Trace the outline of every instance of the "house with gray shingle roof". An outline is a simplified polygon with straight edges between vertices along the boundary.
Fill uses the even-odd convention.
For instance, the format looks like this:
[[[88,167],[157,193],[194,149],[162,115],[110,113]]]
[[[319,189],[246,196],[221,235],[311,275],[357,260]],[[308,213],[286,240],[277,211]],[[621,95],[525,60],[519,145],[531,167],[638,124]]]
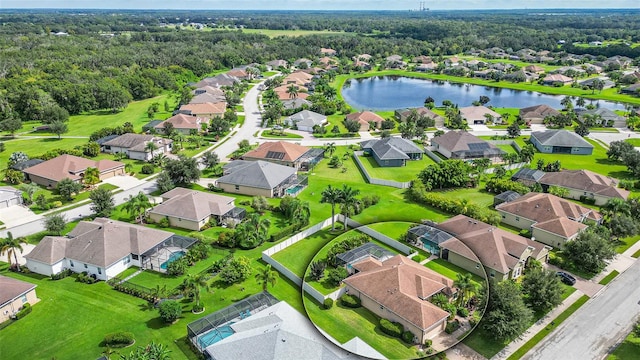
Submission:
[[[530,139],[530,141],[540,152],[545,153],[572,154],[577,155],[591,155],[593,151],[594,146],[577,134],[566,130],[548,130],[544,131],[540,131],[532,132]]]
[[[587,198],[595,200],[595,205],[604,205],[609,199],[614,198],[625,200],[629,197],[630,192],[624,189],[617,187],[618,181],[612,178],[598,174],[588,170],[563,170],[559,172],[550,172],[545,174],[539,181],[543,190],[547,191],[550,186],[557,186],[569,190],[568,197],[578,200],[582,198]]]
[[[171,153],[173,140],[154,136],[152,135],[145,135],[128,133],[116,137],[102,143],[101,146],[102,151],[109,153],[125,153],[129,159],[133,159],[147,161],[152,159],[157,154]],[[157,149],[150,151],[148,148],[148,143],[153,143]]]
[[[448,159],[455,159],[468,160],[478,158],[489,158],[494,162],[498,162],[502,161],[502,157],[505,152],[496,146],[465,131],[450,131],[442,135],[435,137],[431,140],[432,147],[438,152]]]
[[[592,117],[596,125],[608,127],[623,128],[627,127],[626,118],[617,114],[613,111],[609,109],[603,108],[600,108],[591,110],[585,109],[575,109],[578,116],[577,120],[582,123],[590,116]]]
[[[235,207],[235,198],[231,197],[177,187],[161,195],[163,202],[149,211],[149,216],[153,221],[158,222],[164,218],[168,219],[170,225],[176,227],[197,231],[200,231],[212,218],[219,224],[228,219],[238,220],[238,222],[244,218],[246,211],[242,208]]]
[[[97,218],[92,221],[81,221],[77,227],[66,236],[45,236],[41,241],[29,254],[25,255],[26,265],[30,271],[47,276],[59,273],[66,269],[79,273],[85,272],[96,279],[107,280],[114,277],[131,266],[154,269],[151,264],[155,263],[155,270],[160,270],[162,264],[157,263],[161,258],[157,255],[159,250],[165,250],[165,254],[173,248],[176,235],[170,232],[113,220],[106,218]],[[192,241],[186,247],[191,245]]]
[[[374,139],[361,142],[360,144],[364,152],[373,156],[380,167],[394,167],[405,166],[407,160],[418,160],[422,159],[424,151],[411,141],[398,137],[390,137],[382,139]]]
[[[297,177],[296,168],[259,160],[257,161],[235,160],[223,167],[223,176],[216,180],[216,186],[223,189],[226,193],[235,193],[253,196],[280,197],[286,194],[287,189],[297,186],[306,186],[307,177]]]
[[[296,126],[298,130],[302,131],[313,132],[314,126],[323,126],[327,124],[327,116],[322,114],[317,113],[309,110],[304,110],[285,118],[285,122],[290,126]]]

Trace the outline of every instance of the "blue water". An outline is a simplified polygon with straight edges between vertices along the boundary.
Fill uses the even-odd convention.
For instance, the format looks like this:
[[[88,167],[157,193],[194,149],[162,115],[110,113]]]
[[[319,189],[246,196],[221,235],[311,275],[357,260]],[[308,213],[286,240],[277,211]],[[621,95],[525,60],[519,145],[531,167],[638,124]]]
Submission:
[[[234,322],[230,322],[229,324],[219,327],[201,335],[198,338],[198,342],[201,348],[205,348],[222,340],[223,339],[228,337],[234,334],[233,330],[230,326]]]
[[[542,104],[558,109],[562,108],[560,101],[565,97],[561,95],[549,95],[535,92],[515,90],[474,85],[434,81],[423,79],[391,76],[351,79],[350,85],[346,84],[341,91],[346,102],[357,109],[386,110],[392,110],[410,107],[422,107],[426,97],[431,96],[435,101],[436,106],[440,106],[443,100],[449,100],[461,107],[471,106],[473,101],[477,101],[481,95],[489,96],[490,101],[486,106],[516,108],[522,108]],[[624,110],[624,105],[611,102],[586,99],[587,103],[592,103],[597,106],[614,110]]]
[[[288,194],[294,194],[298,192],[304,188],[306,186],[300,185],[295,185],[297,186],[287,189],[286,192]]]
[[[174,261],[180,258],[185,255],[185,252],[183,251],[177,251],[179,252],[172,253],[167,261],[164,262],[160,265],[161,269],[165,269],[166,270],[169,264]]]

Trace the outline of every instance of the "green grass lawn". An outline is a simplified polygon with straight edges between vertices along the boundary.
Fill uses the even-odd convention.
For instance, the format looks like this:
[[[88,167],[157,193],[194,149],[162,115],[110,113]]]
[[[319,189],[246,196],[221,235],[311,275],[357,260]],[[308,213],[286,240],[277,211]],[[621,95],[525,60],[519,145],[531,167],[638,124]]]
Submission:
[[[431,261],[427,262],[424,266],[432,270],[453,280],[457,279],[457,275],[458,273],[462,274],[469,273],[469,272],[447,261],[440,258],[438,258]],[[485,283],[485,280],[479,276],[474,274],[471,274],[473,280],[479,285]]]
[[[385,235],[395,240],[399,240],[402,235],[406,234],[408,230],[416,225],[416,223],[411,222],[389,221],[391,222],[386,222],[370,224],[369,223],[368,227]]]
[[[13,139],[10,138],[3,141],[5,145],[5,151],[0,153],[0,165],[2,168],[6,168],[9,156],[16,151],[20,151],[25,153],[31,158],[41,155],[48,151],[55,149],[69,149],[87,143],[88,138],[64,138],[60,139],[54,138],[28,138],[21,137]]]
[[[636,251],[632,256],[634,258],[639,258],[640,256],[640,250]]]
[[[300,135],[287,132],[273,131],[263,131],[260,135],[261,137],[273,139],[301,139],[304,137]]]
[[[638,354],[640,354],[640,337],[636,336],[632,331],[625,339],[607,358],[607,360],[634,360],[638,359]]]
[[[559,315],[548,325],[543,329],[536,334],[520,348],[507,358],[507,360],[515,360],[519,359],[523,356],[544,338],[548,335],[571,315],[589,300],[589,296],[584,295],[575,302]]]
[[[516,149],[513,146],[509,144],[510,145],[496,145],[497,147],[501,149],[507,153],[517,153]]]
[[[612,281],[619,273],[617,270],[614,270],[606,276],[601,280],[599,282],[600,285],[606,285]]]
[[[615,249],[617,253],[621,254],[622,253],[623,253],[640,240],[640,235],[636,235],[636,236],[624,238],[618,240],[618,244]]]
[[[331,309],[325,310],[308,295],[304,295],[304,303],[307,314],[314,324],[322,329],[342,344],[352,339],[357,336],[358,337],[388,358],[393,359],[408,359],[416,357],[416,352],[414,348],[398,339],[385,334],[378,327],[379,317],[363,307],[353,309],[344,307],[337,302]]]
[[[640,138],[627,138],[629,139],[625,139],[625,141],[631,144],[635,147],[640,147]]]
[[[423,159],[419,160],[406,160],[406,166],[396,167],[380,167],[373,156],[361,156],[359,158],[369,175],[374,178],[402,182],[410,181],[415,179],[420,171],[430,165],[435,164],[433,160],[427,156],[423,156]]]
[[[320,231],[274,254],[272,257],[277,261],[284,265],[298,276],[302,278],[306,271],[308,266],[316,254],[328,243],[336,237],[336,234],[332,234],[329,228]]]

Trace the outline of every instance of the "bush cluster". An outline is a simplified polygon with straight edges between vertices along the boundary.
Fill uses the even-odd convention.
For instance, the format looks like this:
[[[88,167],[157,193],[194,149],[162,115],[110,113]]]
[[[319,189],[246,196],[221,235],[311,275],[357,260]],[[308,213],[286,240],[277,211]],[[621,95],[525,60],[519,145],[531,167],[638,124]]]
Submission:
[[[392,322],[386,319],[380,319],[380,327],[381,331],[389,335],[394,337],[401,338],[404,332],[404,328],[402,324],[396,322]]]
[[[366,235],[362,234],[362,235],[353,236],[332,245],[327,254],[326,259],[326,263],[332,266],[336,266],[336,260],[338,255],[358,247],[370,241],[370,237]]]
[[[412,344],[413,343],[414,335],[412,332],[407,330],[403,332],[401,337],[404,342],[410,344]]]
[[[586,204],[593,205],[595,205],[596,199],[592,197],[581,195],[579,199],[580,199],[580,201]]]
[[[426,192],[423,185],[418,181],[414,181],[407,193],[410,199],[418,203],[430,206],[452,214],[462,214],[492,225],[498,225],[501,221],[501,217],[497,212],[486,209],[476,204],[470,203],[465,204],[458,200],[441,194]]]
[[[114,282],[110,282],[110,284],[113,288],[113,289],[121,292],[127,294],[140,298],[147,301],[152,302],[156,300],[154,294],[149,290],[136,286],[130,284],[126,282],[118,283],[115,280]]]
[[[183,275],[186,271],[187,266],[188,266],[187,260],[184,256],[171,262],[167,265],[167,274],[171,276],[178,276]]]
[[[325,309],[331,309],[334,303],[334,300],[331,298],[326,298],[323,303],[324,310]]]
[[[469,312],[467,308],[463,307],[461,307],[457,309],[457,314],[462,317],[465,318],[469,316]]]
[[[459,321],[458,320],[454,320],[454,321],[447,322],[447,324],[445,328],[445,332],[448,334],[451,334],[460,328],[461,325]]]
[[[154,166],[151,164],[146,164],[142,166],[141,171],[142,174],[153,174],[154,170]]]
[[[499,194],[506,191],[513,191],[518,193],[522,195],[526,194],[531,191],[529,187],[519,182],[506,179],[497,178],[493,178],[487,181],[485,188],[488,192]]]
[[[93,284],[97,282],[98,280],[86,272],[83,272],[77,275],[77,281],[87,284]]]
[[[270,235],[269,240],[270,242],[274,242],[282,239],[289,236],[293,235],[298,227],[297,225],[290,225],[280,229],[280,230]]]
[[[16,320],[18,320],[24,317],[30,313],[31,313],[32,309],[30,303],[25,303],[20,311],[17,312],[14,316]]]
[[[357,297],[353,295],[345,294],[340,297],[340,301],[342,305],[348,307],[353,308],[357,308],[361,307],[361,300]]]
[[[105,346],[121,347],[133,344],[134,340],[134,335],[130,332],[116,332],[105,335],[103,342]]]
[[[66,269],[57,274],[52,274],[51,277],[52,280],[59,280],[67,277],[71,275],[72,273],[73,272],[69,269]]]

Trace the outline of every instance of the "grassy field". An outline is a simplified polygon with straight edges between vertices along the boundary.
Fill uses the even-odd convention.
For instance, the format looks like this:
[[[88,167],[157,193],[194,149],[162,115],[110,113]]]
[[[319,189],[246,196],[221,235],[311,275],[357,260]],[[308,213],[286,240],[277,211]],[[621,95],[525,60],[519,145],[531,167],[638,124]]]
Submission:
[[[540,331],[536,334],[520,348],[507,358],[507,360],[515,360],[519,359],[523,356],[544,338],[548,335],[564,321],[577,310],[589,300],[589,296],[584,295],[575,302],[559,315],[546,327]]]
[[[407,234],[408,229],[416,225],[416,223],[408,222],[392,221],[390,222],[377,223],[368,225],[368,227],[374,230],[384,234],[392,239],[399,240],[401,235]]]
[[[88,138],[64,138],[60,139],[54,138],[48,138],[30,137],[28,138],[21,137],[13,139],[10,138],[3,140],[6,150],[0,153],[0,167],[6,168],[9,156],[14,152],[19,151],[23,152],[30,157],[36,157],[48,151],[59,148],[68,149],[85,144],[88,140]]]
[[[308,266],[318,251],[319,251],[327,244],[337,236],[331,233],[330,228],[320,231],[274,254],[272,257],[277,261],[284,265],[298,276],[303,277],[306,271]]]
[[[636,236],[624,238],[625,239],[618,240],[619,244],[615,247],[616,252],[620,254],[623,253],[637,242],[640,240],[640,235],[636,235]]]
[[[356,35],[355,33],[350,33],[333,31],[321,30],[281,30],[259,29],[253,29],[245,28],[241,29],[223,28],[212,28],[212,30],[217,31],[229,30],[234,31],[240,31],[244,33],[259,34],[265,35],[271,38],[282,36],[294,37],[312,35],[333,35],[337,34]]]
[[[378,327],[379,319],[375,314],[363,307],[354,309],[345,307],[337,302],[331,309],[326,310],[306,294],[304,297],[304,303],[307,314],[314,324],[322,329],[341,343],[345,343],[357,336],[358,337],[388,358],[393,359],[410,359],[416,357],[416,353],[413,347],[403,342],[399,339],[385,334]]]
[[[423,156],[421,160],[406,160],[406,166],[396,167],[385,167],[379,166],[373,156],[361,156],[359,158],[369,175],[374,178],[402,182],[414,180],[420,172],[428,166],[436,163],[432,159],[427,156]]]

